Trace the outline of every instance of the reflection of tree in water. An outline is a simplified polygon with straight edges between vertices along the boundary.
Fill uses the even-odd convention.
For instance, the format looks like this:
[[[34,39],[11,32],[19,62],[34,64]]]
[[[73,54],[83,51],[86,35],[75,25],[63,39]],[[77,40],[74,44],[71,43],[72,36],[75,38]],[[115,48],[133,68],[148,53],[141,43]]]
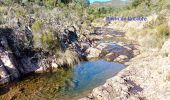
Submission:
[[[68,68],[70,69],[60,69],[56,72],[51,74],[52,73],[40,74],[34,74],[29,76],[29,77],[22,79],[22,81],[18,82],[12,86],[12,90],[7,93],[7,95],[14,95],[16,99],[21,99],[21,100],[26,98],[32,100],[39,99],[37,100],[46,99],[54,99],[62,97],[61,95],[63,95],[70,92],[67,91],[71,91],[74,87],[73,76],[73,68]]]
[[[41,97],[42,95],[44,99],[44,95],[46,99],[47,98],[56,98],[60,95],[63,95],[67,93],[72,90],[75,86],[73,80],[73,69],[70,69],[64,70],[61,69],[59,70],[55,73],[51,74],[53,75],[46,76],[46,82],[41,86],[43,86],[41,90],[38,92],[42,94],[38,95]]]

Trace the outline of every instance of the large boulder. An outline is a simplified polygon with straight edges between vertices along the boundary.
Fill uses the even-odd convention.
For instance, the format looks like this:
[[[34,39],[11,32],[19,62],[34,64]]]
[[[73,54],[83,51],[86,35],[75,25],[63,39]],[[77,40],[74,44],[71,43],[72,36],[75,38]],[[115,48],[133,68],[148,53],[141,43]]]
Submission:
[[[91,59],[99,57],[99,56],[101,52],[102,51],[96,48],[91,47],[86,50],[86,51],[88,55],[87,56],[88,59]]]

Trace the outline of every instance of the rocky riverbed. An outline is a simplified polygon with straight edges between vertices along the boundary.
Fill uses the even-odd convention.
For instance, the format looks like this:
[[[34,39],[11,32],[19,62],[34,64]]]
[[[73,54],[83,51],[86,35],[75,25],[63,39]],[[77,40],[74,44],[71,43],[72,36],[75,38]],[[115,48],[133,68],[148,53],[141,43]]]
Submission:
[[[133,41],[131,41],[125,38],[124,33],[124,32],[115,31],[114,29],[105,27],[98,27],[96,30],[96,34],[93,34],[89,36],[94,38],[92,39],[99,38],[99,37],[101,38],[97,40],[99,41],[94,41],[92,42],[92,46],[87,49],[86,51],[87,55],[87,59],[96,59],[100,58],[104,59],[108,61],[112,61],[120,63],[122,63],[126,62],[130,59],[136,55],[138,55],[140,53],[138,49],[136,48],[140,47]]]
[[[97,32],[86,35],[85,40],[79,42],[81,48],[78,48],[82,50],[74,49],[78,53],[77,54],[86,56],[86,57],[89,62],[89,66],[82,68],[86,65],[80,64],[80,69],[82,69],[83,73],[87,73],[83,75],[85,76],[92,77],[91,79],[87,81],[85,77],[84,81],[82,78],[79,83],[75,82],[75,78],[79,76],[84,76],[82,75],[76,74],[75,76],[73,75],[75,71],[66,71],[65,73],[61,73],[60,71],[53,75],[46,75],[40,74],[40,76],[35,74],[35,75],[28,77],[29,82],[27,81],[27,77],[26,77],[20,81],[15,83],[11,85],[5,85],[5,87],[0,87],[3,91],[1,92],[2,96],[2,98],[6,98],[10,99],[15,98],[25,98],[29,93],[30,97],[31,98],[35,97],[40,98],[49,98],[54,99],[54,97],[56,98],[63,99],[65,98],[61,96],[59,92],[63,91],[66,98],[76,98],[81,97],[88,94],[92,88],[94,88],[99,85],[103,84],[105,80],[113,76],[123,68],[121,66],[120,70],[115,70],[120,67],[117,64],[117,66],[111,63],[112,62],[122,63],[122,64],[130,60],[134,56],[139,54],[139,51],[137,49],[138,46],[131,41],[127,40],[124,36],[124,34],[125,33],[116,31],[112,28],[98,27],[97,29],[96,27],[96,31]],[[38,65],[34,67],[31,65],[35,64],[32,62],[28,63],[28,59],[22,58],[22,59],[18,61],[25,65],[23,72],[21,73],[29,73],[33,71],[39,70],[39,69]],[[2,59],[3,62],[7,61],[10,63],[4,63],[6,64],[10,64],[5,66],[11,66],[11,68],[15,68],[17,70],[13,70],[11,71],[16,71],[18,72],[13,72],[12,76],[17,75],[22,75],[17,71],[19,71],[17,66],[13,65],[15,58],[15,56],[13,60],[8,60],[12,58],[6,54],[5,53]],[[95,63],[90,65],[90,61],[93,60],[97,60],[100,59],[104,59],[105,61],[106,62],[100,61],[96,62],[96,67],[98,66],[99,68],[88,70],[86,69],[91,69],[92,66],[95,67]],[[80,89],[74,89],[74,85],[75,86],[81,85],[82,82],[90,83],[95,84],[91,86],[87,84],[80,87]],[[51,86],[43,87],[39,87],[38,84],[40,84],[44,86],[46,84],[50,85],[51,84]],[[11,78],[9,79],[5,77],[3,78],[2,76],[2,79],[7,79],[7,81],[2,80],[4,81],[2,82],[8,82]],[[95,81],[95,77],[99,77],[97,79],[104,80],[100,82],[96,80]],[[70,94],[69,89],[69,88],[73,88],[73,93]],[[34,95],[30,94],[30,90],[31,90],[37,95]],[[58,65],[57,61],[52,63],[52,64],[58,66]],[[79,91],[79,90],[83,91],[77,94],[75,91]],[[39,91],[42,91],[44,94],[39,94]],[[4,73],[4,76],[9,76],[7,72],[6,75]],[[45,84],[41,83],[42,81],[46,81]],[[7,42],[3,42],[8,44],[8,40],[4,40]],[[50,97],[44,97],[45,94],[49,96]],[[57,74],[61,75],[61,77],[56,76]],[[18,79],[19,76],[14,77]],[[32,85],[34,81],[36,84]],[[33,88],[32,87],[36,87],[36,90]],[[5,72],[5,69],[4,71],[2,70],[1,72]],[[61,85],[61,83],[63,83],[62,87]],[[23,68],[24,67],[19,67],[19,68]],[[88,73],[92,73],[93,74],[88,74]],[[60,87],[61,87],[63,88],[61,90]],[[50,92],[50,91],[52,91],[55,93]],[[2,53],[6,51],[4,49],[4,51]],[[48,82],[52,82],[52,83],[48,83]],[[50,93],[46,93],[49,91]],[[41,95],[41,97],[37,96]],[[97,65],[100,64],[101,62],[101,65]],[[81,37],[80,40],[82,40]],[[100,74],[97,73],[100,72]],[[8,46],[7,44],[5,45]],[[52,67],[55,68],[54,66]],[[5,67],[0,67],[3,68]],[[98,70],[101,69],[103,70]],[[67,80],[65,79],[68,78]],[[25,84],[26,86],[23,85]],[[21,95],[23,94],[24,96]]]
[[[169,100],[170,98],[170,83],[169,79],[170,67],[170,59],[169,46],[170,40],[167,40],[164,44],[161,49],[153,49],[145,51],[144,51],[127,62],[124,64],[127,66],[124,70],[120,71],[117,75],[107,80],[105,84],[98,87],[94,89],[93,90],[89,95],[79,100]]]

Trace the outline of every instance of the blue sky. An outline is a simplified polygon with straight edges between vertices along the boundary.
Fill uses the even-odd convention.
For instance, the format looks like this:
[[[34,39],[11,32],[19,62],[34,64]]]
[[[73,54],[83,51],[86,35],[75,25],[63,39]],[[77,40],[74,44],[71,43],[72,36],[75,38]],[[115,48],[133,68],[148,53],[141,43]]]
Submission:
[[[92,3],[97,1],[101,2],[112,1],[110,0],[89,0],[91,4]],[[125,0],[120,0],[123,1],[127,1]]]

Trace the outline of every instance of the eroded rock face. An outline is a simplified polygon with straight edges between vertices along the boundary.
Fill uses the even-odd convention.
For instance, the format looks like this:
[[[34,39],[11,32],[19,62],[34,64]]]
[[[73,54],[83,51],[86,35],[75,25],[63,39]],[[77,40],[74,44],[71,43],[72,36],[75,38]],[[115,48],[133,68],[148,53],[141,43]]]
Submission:
[[[9,75],[5,68],[5,66],[4,66],[2,61],[0,61],[0,81],[1,79],[0,84],[4,84],[10,81]]]
[[[13,32],[12,29],[0,29],[1,30],[0,37],[0,84],[3,84],[17,79],[23,74],[24,74],[36,71],[38,69],[44,66],[39,66],[38,63],[38,58],[34,56],[36,53],[37,52],[33,51],[29,44],[29,42],[26,37],[26,34],[18,32]],[[26,48],[28,49],[23,49]],[[54,63],[53,64],[54,66]]]
[[[0,54],[1,68],[1,74],[0,75],[2,79],[1,83],[2,81],[2,83],[9,82],[11,80],[13,80],[19,78],[20,75],[18,70],[16,66],[16,63],[12,54],[12,53],[7,52],[9,51],[5,51],[1,46],[0,49]]]

